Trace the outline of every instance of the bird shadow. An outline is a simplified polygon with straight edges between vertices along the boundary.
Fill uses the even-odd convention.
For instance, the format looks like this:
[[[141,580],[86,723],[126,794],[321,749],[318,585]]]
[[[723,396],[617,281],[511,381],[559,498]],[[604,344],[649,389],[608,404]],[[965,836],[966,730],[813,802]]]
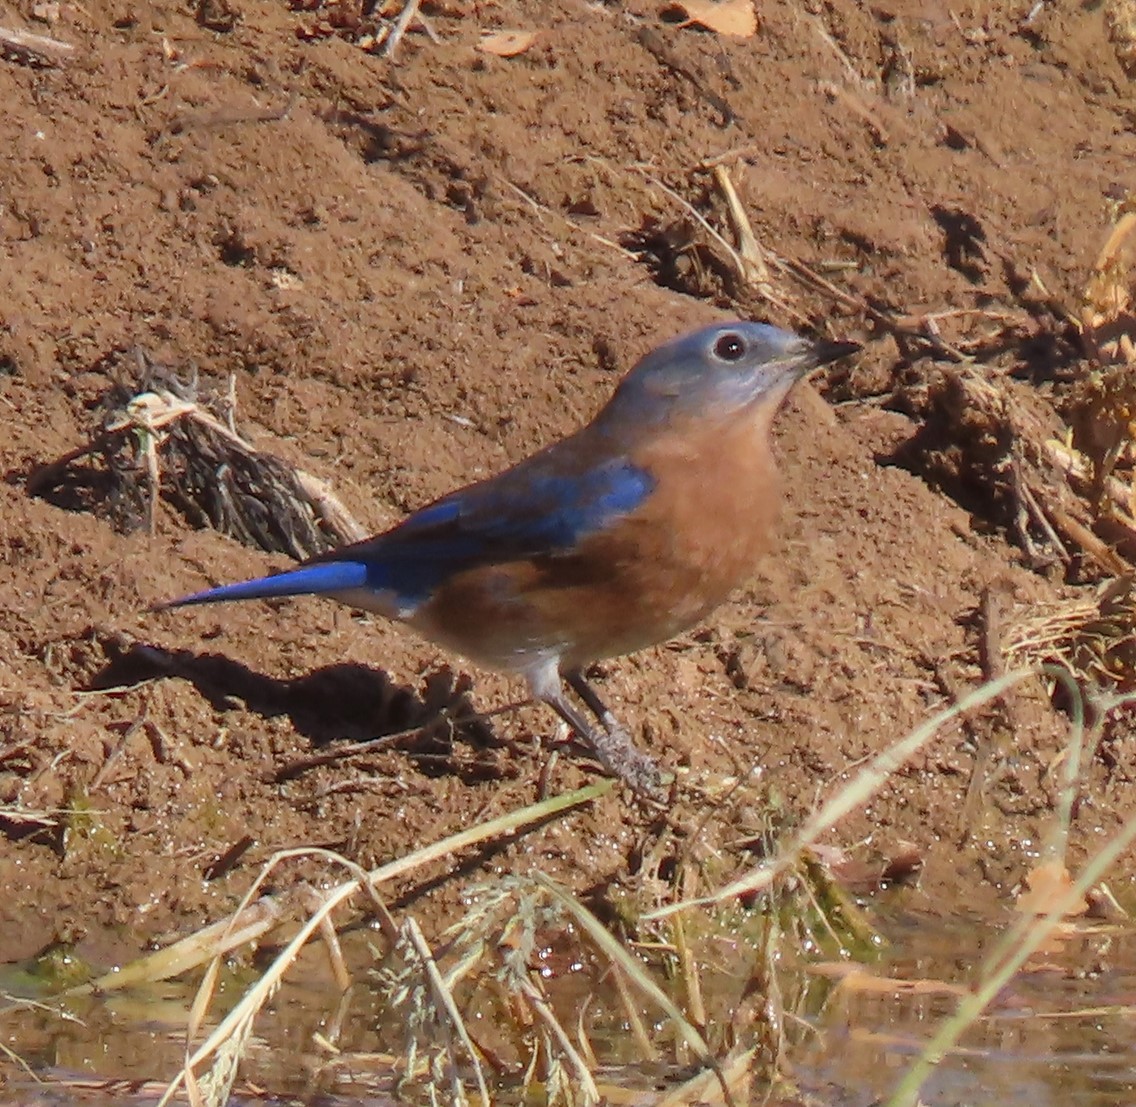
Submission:
[[[106,662],[90,681],[89,690],[125,689],[157,680],[179,678],[188,682],[219,713],[244,708],[266,719],[287,717],[297,732],[330,756],[314,756],[280,768],[278,780],[296,776],[307,768],[336,760],[331,748],[345,741],[352,744],[351,753],[364,752],[367,743],[379,748],[396,748],[412,755],[424,771],[433,775],[452,773],[477,779],[501,774],[480,756],[471,760],[454,752],[458,741],[482,751],[503,746],[489,721],[473,707],[470,680],[444,665],[426,675],[421,692],[394,682],[386,672],[356,663],[339,663],[315,669],[299,678],[282,679],[261,673],[223,654],[164,649],[140,642],[104,642]]]

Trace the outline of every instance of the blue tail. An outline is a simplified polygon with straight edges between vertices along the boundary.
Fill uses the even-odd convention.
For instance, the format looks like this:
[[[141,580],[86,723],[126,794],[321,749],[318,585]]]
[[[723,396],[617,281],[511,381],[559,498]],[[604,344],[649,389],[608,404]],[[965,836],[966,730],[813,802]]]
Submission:
[[[331,560],[313,564],[275,575],[209,589],[170,601],[154,605],[153,610],[157,611],[183,606],[218,602],[285,597],[309,594],[333,593],[368,587],[368,564],[362,561]]]

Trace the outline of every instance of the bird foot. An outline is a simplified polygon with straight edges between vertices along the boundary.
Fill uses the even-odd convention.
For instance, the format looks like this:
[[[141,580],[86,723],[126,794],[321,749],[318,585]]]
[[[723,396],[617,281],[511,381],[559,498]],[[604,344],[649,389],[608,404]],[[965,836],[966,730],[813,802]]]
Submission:
[[[635,747],[628,732],[609,715],[602,720],[603,730],[589,728],[586,739],[601,762],[610,773],[626,783],[638,795],[651,801],[660,802],[667,800],[675,775],[663,770],[652,758]]]
[[[655,802],[666,802],[674,776],[662,770],[654,760],[636,748],[629,733],[618,721],[587,682],[580,670],[575,669],[563,674],[569,685],[577,694],[594,717],[595,723],[591,722],[565,697],[559,673],[554,664],[529,674],[530,685],[535,697],[547,703],[590,749],[609,773],[626,783],[639,797]]]

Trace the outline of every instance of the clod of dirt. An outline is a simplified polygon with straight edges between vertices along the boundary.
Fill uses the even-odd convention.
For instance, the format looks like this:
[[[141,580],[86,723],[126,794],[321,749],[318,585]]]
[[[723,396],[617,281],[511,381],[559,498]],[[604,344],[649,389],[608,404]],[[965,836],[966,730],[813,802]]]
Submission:
[[[1108,0],[1105,5],[1105,13],[1109,31],[1109,35],[1121,66],[1130,77],[1136,76],[1136,4],[1131,0]]]
[[[1011,530],[1037,566],[1058,558],[1068,561],[1068,554],[1042,504],[1060,499],[1046,459],[1045,441],[1057,433],[1056,423],[1004,378],[986,378],[974,369],[960,366],[937,368],[930,375],[917,399],[928,420],[918,435],[901,452],[903,462],[917,468],[984,517]]]

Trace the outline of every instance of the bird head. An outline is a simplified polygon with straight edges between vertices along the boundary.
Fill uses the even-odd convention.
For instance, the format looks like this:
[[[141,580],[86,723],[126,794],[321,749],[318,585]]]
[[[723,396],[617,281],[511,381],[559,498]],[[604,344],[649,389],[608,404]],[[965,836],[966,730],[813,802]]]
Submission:
[[[814,341],[766,324],[740,321],[707,327],[675,339],[649,353],[627,374],[599,419],[619,423],[630,420],[652,425],[695,417],[723,418],[764,405],[776,410],[795,382],[815,368],[857,351],[855,343]]]

